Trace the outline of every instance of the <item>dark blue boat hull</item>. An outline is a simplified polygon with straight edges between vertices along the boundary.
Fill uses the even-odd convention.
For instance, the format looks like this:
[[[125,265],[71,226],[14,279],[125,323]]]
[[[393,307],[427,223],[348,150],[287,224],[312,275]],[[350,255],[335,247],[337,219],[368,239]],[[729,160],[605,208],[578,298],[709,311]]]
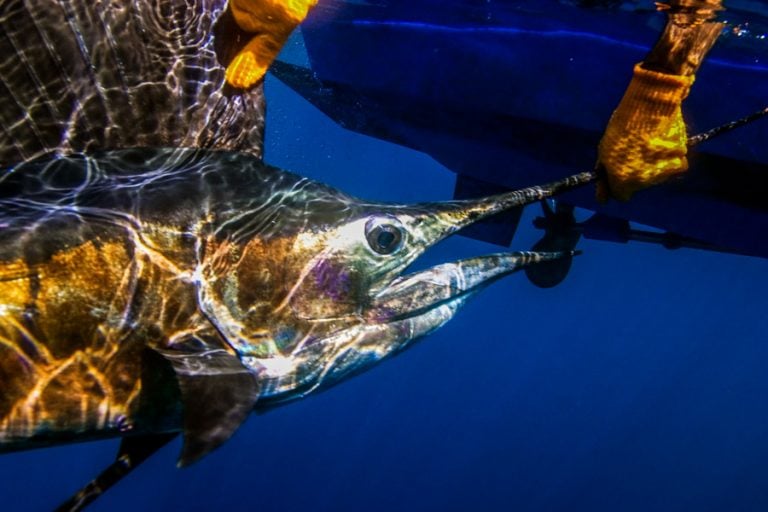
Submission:
[[[665,17],[650,10],[622,10],[622,6],[585,8],[554,0],[489,2],[445,1],[355,3],[334,0],[320,5],[302,28],[317,88],[308,81],[280,77],[347,128],[424,151],[459,175],[509,188],[550,180],[593,167],[598,141],[630,78],[633,64],[641,60],[660,32]],[[565,201],[606,215],[637,222],[739,253],[768,257],[768,144],[768,121],[761,120],[701,145],[691,157],[692,170],[682,179],[640,193],[628,203],[597,204],[587,188],[567,195]],[[684,109],[692,135],[765,107],[768,102],[768,39],[760,38],[766,19],[760,12],[733,12],[728,34],[723,36],[700,71]]]

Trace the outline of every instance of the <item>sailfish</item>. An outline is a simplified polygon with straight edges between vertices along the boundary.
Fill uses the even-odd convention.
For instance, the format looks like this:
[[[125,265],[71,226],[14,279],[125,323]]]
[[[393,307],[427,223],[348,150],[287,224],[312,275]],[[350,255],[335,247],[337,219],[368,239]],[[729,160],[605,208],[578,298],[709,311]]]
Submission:
[[[264,410],[326,388],[397,353],[449,321],[466,301],[493,281],[530,265],[567,256],[571,253],[512,252],[470,258],[410,273],[406,269],[428,248],[466,226],[503,211],[541,200],[594,179],[592,173],[578,174],[553,183],[478,199],[401,205],[365,201],[270,165],[261,160],[265,105],[261,80],[242,88],[227,82],[227,67],[256,37],[241,28],[225,0],[141,1],[30,0],[0,4],[0,320],[0,451],[4,452],[100,438],[122,437],[116,461],[62,506],[62,511],[82,508],[177,434],[184,438],[179,465],[190,465],[226,441],[253,410]],[[256,6],[279,10],[281,2],[253,2]]]

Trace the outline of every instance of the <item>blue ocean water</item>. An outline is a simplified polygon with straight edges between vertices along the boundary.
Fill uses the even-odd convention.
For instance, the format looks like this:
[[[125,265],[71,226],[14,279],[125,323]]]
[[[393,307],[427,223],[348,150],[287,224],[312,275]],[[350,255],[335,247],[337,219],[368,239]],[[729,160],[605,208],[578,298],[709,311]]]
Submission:
[[[569,277],[557,288],[541,291],[518,273],[480,293],[453,321],[403,354],[331,390],[250,419],[226,445],[189,469],[174,468],[180,444],[174,441],[97,502],[92,510],[427,511],[591,510],[768,510],[768,265],[761,259],[634,244],[609,244],[584,240]],[[400,202],[450,199],[455,176],[425,155],[343,130],[275,80],[269,79],[266,90],[270,101],[266,159],[271,163],[332,185],[360,197]],[[118,442],[106,441],[12,454],[0,457],[0,494],[3,511],[50,509],[112,461]],[[495,246],[455,237],[429,253],[423,265],[497,251]],[[512,247],[528,249],[541,235],[530,227],[536,211],[528,209]]]

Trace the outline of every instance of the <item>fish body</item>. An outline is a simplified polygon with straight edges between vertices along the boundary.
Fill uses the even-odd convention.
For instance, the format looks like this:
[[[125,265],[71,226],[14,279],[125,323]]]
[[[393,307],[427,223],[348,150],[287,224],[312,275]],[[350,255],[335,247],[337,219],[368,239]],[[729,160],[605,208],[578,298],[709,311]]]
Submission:
[[[489,199],[405,206],[370,203],[352,198],[332,188],[266,165],[252,154],[171,148],[115,151],[33,161],[6,171],[0,217],[0,366],[4,393],[0,405],[0,448],[19,449],[48,443],[115,435],[138,435],[179,431],[205,445],[197,450],[187,447],[181,459],[190,462],[223,442],[255,406],[264,407],[303,396],[372,365],[446,322],[464,301],[482,286],[529,263],[561,256],[535,254],[479,258],[402,277],[400,272],[430,245],[473,221],[574,185],[578,179],[549,188],[534,188]],[[230,402],[220,401],[236,418],[222,419],[191,383],[230,394]],[[226,432],[221,438],[188,424],[202,415]]]
[[[195,343],[233,354],[238,346],[255,362],[264,397],[285,394],[309,378],[299,373],[296,361],[261,365],[255,361],[285,357],[308,339],[299,339],[296,323],[280,313],[280,304],[298,279],[300,268],[289,263],[302,257],[299,238],[307,239],[305,221],[316,199],[327,224],[354,213],[352,199],[332,189],[269,166],[248,154],[171,149],[163,150],[126,150],[93,157],[75,156],[17,166],[3,185],[13,196],[3,198],[0,267],[0,317],[3,390],[0,412],[0,445],[24,447],[51,440],[181,429],[177,405],[143,407],[150,400],[142,372],[147,362],[147,349],[160,351]],[[243,333],[243,321],[260,325],[256,332]],[[227,333],[237,336],[230,344]],[[178,391],[167,396],[178,399]]]

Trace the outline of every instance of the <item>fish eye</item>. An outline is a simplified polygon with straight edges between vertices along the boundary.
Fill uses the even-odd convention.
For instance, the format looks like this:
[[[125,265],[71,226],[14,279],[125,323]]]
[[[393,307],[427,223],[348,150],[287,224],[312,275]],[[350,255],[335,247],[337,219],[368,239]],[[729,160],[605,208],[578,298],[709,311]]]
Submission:
[[[396,219],[388,218],[372,218],[366,223],[365,233],[368,243],[372,250],[379,254],[386,255],[392,254],[401,247],[403,239],[403,228]]]

